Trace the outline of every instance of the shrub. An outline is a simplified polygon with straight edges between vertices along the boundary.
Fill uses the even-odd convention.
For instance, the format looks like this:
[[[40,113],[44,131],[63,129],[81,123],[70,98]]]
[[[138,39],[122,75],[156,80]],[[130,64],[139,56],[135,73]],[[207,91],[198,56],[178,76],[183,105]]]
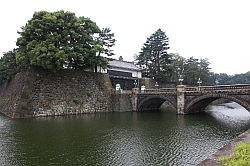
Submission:
[[[92,93],[90,92],[88,92],[86,93],[87,97],[91,97],[92,95]]]
[[[78,105],[81,103],[79,99],[74,99],[73,102]]]
[[[54,98],[53,97],[49,97],[46,99],[50,102],[54,100]]]

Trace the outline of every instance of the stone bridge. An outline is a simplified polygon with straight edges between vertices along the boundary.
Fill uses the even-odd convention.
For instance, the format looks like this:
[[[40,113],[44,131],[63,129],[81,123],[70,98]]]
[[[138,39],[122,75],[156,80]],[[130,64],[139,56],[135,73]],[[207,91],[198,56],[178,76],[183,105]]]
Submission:
[[[175,88],[151,89],[147,89],[143,91],[139,92],[139,88],[134,88],[132,91],[131,99],[132,107],[132,111],[159,110],[160,106],[165,102],[170,106],[176,109],[177,114],[186,114],[199,112],[203,110],[212,102],[216,100],[221,98],[236,102],[250,112],[250,84],[237,84],[235,85],[226,85],[212,86],[208,86],[188,87],[184,85],[179,85]]]

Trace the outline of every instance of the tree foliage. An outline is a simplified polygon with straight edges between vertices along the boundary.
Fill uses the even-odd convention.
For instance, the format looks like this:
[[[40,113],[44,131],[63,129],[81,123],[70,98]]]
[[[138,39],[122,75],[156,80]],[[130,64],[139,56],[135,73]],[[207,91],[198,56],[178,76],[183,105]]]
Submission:
[[[184,58],[177,53],[170,53],[170,55],[172,58],[172,60],[170,66],[172,72],[168,75],[172,75],[171,76],[170,82],[178,82],[178,80],[180,77],[181,76],[183,77],[184,66],[185,58]]]
[[[141,68],[142,66],[142,75],[148,77],[153,78],[153,76],[156,80],[167,81],[169,78],[168,73],[170,73],[170,66],[171,58],[167,51],[169,48],[169,40],[165,33],[160,29],[157,30],[157,31],[153,33],[150,37],[148,37],[142,48],[140,53],[139,54],[136,59],[137,63]]]
[[[39,12],[35,12],[31,20],[23,27],[21,32],[19,32],[20,36],[17,40],[18,51],[17,52],[17,62],[28,65],[40,66],[46,69],[56,70],[64,68],[72,68],[76,69],[81,68],[91,67],[97,64],[105,68],[107,65],[107,60],[100,55],[104,53],[109,56],[113,55],[110,49],[114,44],[114,36],[109,29],[100,30],[96,23],[85,17],[77,17],[74,13],[61,11],[51,12],[41,11]]]
[[[99,56],[103,53],[107,55],[108,56],[113,56],[114,54],[113,50],[112,49],[112,48],[115,44],[114,33],[111,33],[111,30],[108,28],[103,28],[100,33],[98,37],[98,41],[99,40],[101,44],[100,48],[101,48],[98,53],[98,57]]]
[[[183,75],[184,79],[184,84],[192,85],[196,85],[197,79],[198,81],[200,71],[199,67],[199,63],[198,59],[191,57],[187,59],[186,58],[184,65],[184,71]]]
[[[202,80],[202,84],[204,85],[208,85],[211,83],[210,78],[211,73],[210,72],[210,66],[209,68],[210,63],[209,63],[208,59],[197,59],[193,57],[191,57],[186,59],[185,59],[184,63],[183,78],[184,78],[183,83],[187,85],[197,85],[197,82],[199,78]]]
[[[213,79],[215,84],[227,85],[232,84],[250,84],[250,71],[242,74],[229,75],[225,73],[215,74],[212,75],[212,79]]]
[[[18,71],[18,67],[19,67],[16,63],[16,54],[15,56],[16,51],[15,49],[12,51],[8,51],[10,52],[4,53],[5,54],[1,57],[0,62],[0,84],[10,79],[12,75],[13,75]]]
[[[211,68],[209,67],[210,63],[209,63],[208,59],[197,59],[193,57],[187,58],[182,57],[178,54],[175,54],[171,53],[172,59],[171,66],[172,70],[172,74],[171,81],[174,82],[178,82],[179,80],[179,78],[183,78],[183,83],[187,85],[197,85],[197,82],[200,77],[201,81],[202,79],[203,85],[211,85],[212,81],[211,80]]]
[[[139,65],[142,69],[142,73],[144,77],[154,78],[158,81],[163,82],[178,82],[178,80],[181,76],[184,80],[183,84],[184,83],[188,85],[196,85],[199,78],[204,82],[202,83],[207,85],[211,83],[210,78],[211,73],[210,72],[209,62],[208,59],[196,59],[192,57],[186,59],[182,57],[177,54],[172,53],[168,54],[167,51],[169,48],[169,42],[168,38],[165,33],[160,29],[159,29],[150,36],[144,44],[139,54],[136,58],[137,65]]]

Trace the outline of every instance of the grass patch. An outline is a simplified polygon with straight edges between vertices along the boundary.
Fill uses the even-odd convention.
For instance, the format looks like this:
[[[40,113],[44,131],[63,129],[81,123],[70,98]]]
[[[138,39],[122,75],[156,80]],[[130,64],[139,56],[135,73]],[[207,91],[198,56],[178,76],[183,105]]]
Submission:
[[[227,166],[250,166],[250,142],[246,143],[241,143],[235,146],[234,151],[234,153],[232,157],[225,157],[225,156],[218,158],[222,165]]]
[[[78,99],[73,99],[73,102],[78,105],[82,102]]]
[[[90,92],[86,92],[87,97],[91,97],[92,95],[92,93]]]
[[[49,97],[46,99],[50,102],[54,100],[54,98],[53,97]]]

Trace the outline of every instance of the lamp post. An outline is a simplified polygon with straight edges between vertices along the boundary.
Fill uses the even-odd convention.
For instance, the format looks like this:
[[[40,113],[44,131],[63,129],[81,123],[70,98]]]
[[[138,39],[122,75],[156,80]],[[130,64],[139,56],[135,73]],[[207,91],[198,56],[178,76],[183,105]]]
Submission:
[[[179,78],[180,85],[182,85],[183,80],[184,80],[181,74]]]
[[[159,86],[158,82],[155,82],[155,86],[157,90]]]
[[[183,77],[184,68],[181,69],[179,66],[177,69],[177,77],[180,84],[181,86],[183,81],[184,80]],[[179,75],[179,79],[178,77]]]
[[[134,80],[134,87],[136,88],[138,83],[136,82],[138,81]]]
[[[202,79],[201,81],[200,76],[197,82],[198,86],[198,91],[202,90],[200,88],[200,87],[202,83]]]
[[[199,78],[197,82],[198,85],[201,86],[202,82],[203,81]]]

